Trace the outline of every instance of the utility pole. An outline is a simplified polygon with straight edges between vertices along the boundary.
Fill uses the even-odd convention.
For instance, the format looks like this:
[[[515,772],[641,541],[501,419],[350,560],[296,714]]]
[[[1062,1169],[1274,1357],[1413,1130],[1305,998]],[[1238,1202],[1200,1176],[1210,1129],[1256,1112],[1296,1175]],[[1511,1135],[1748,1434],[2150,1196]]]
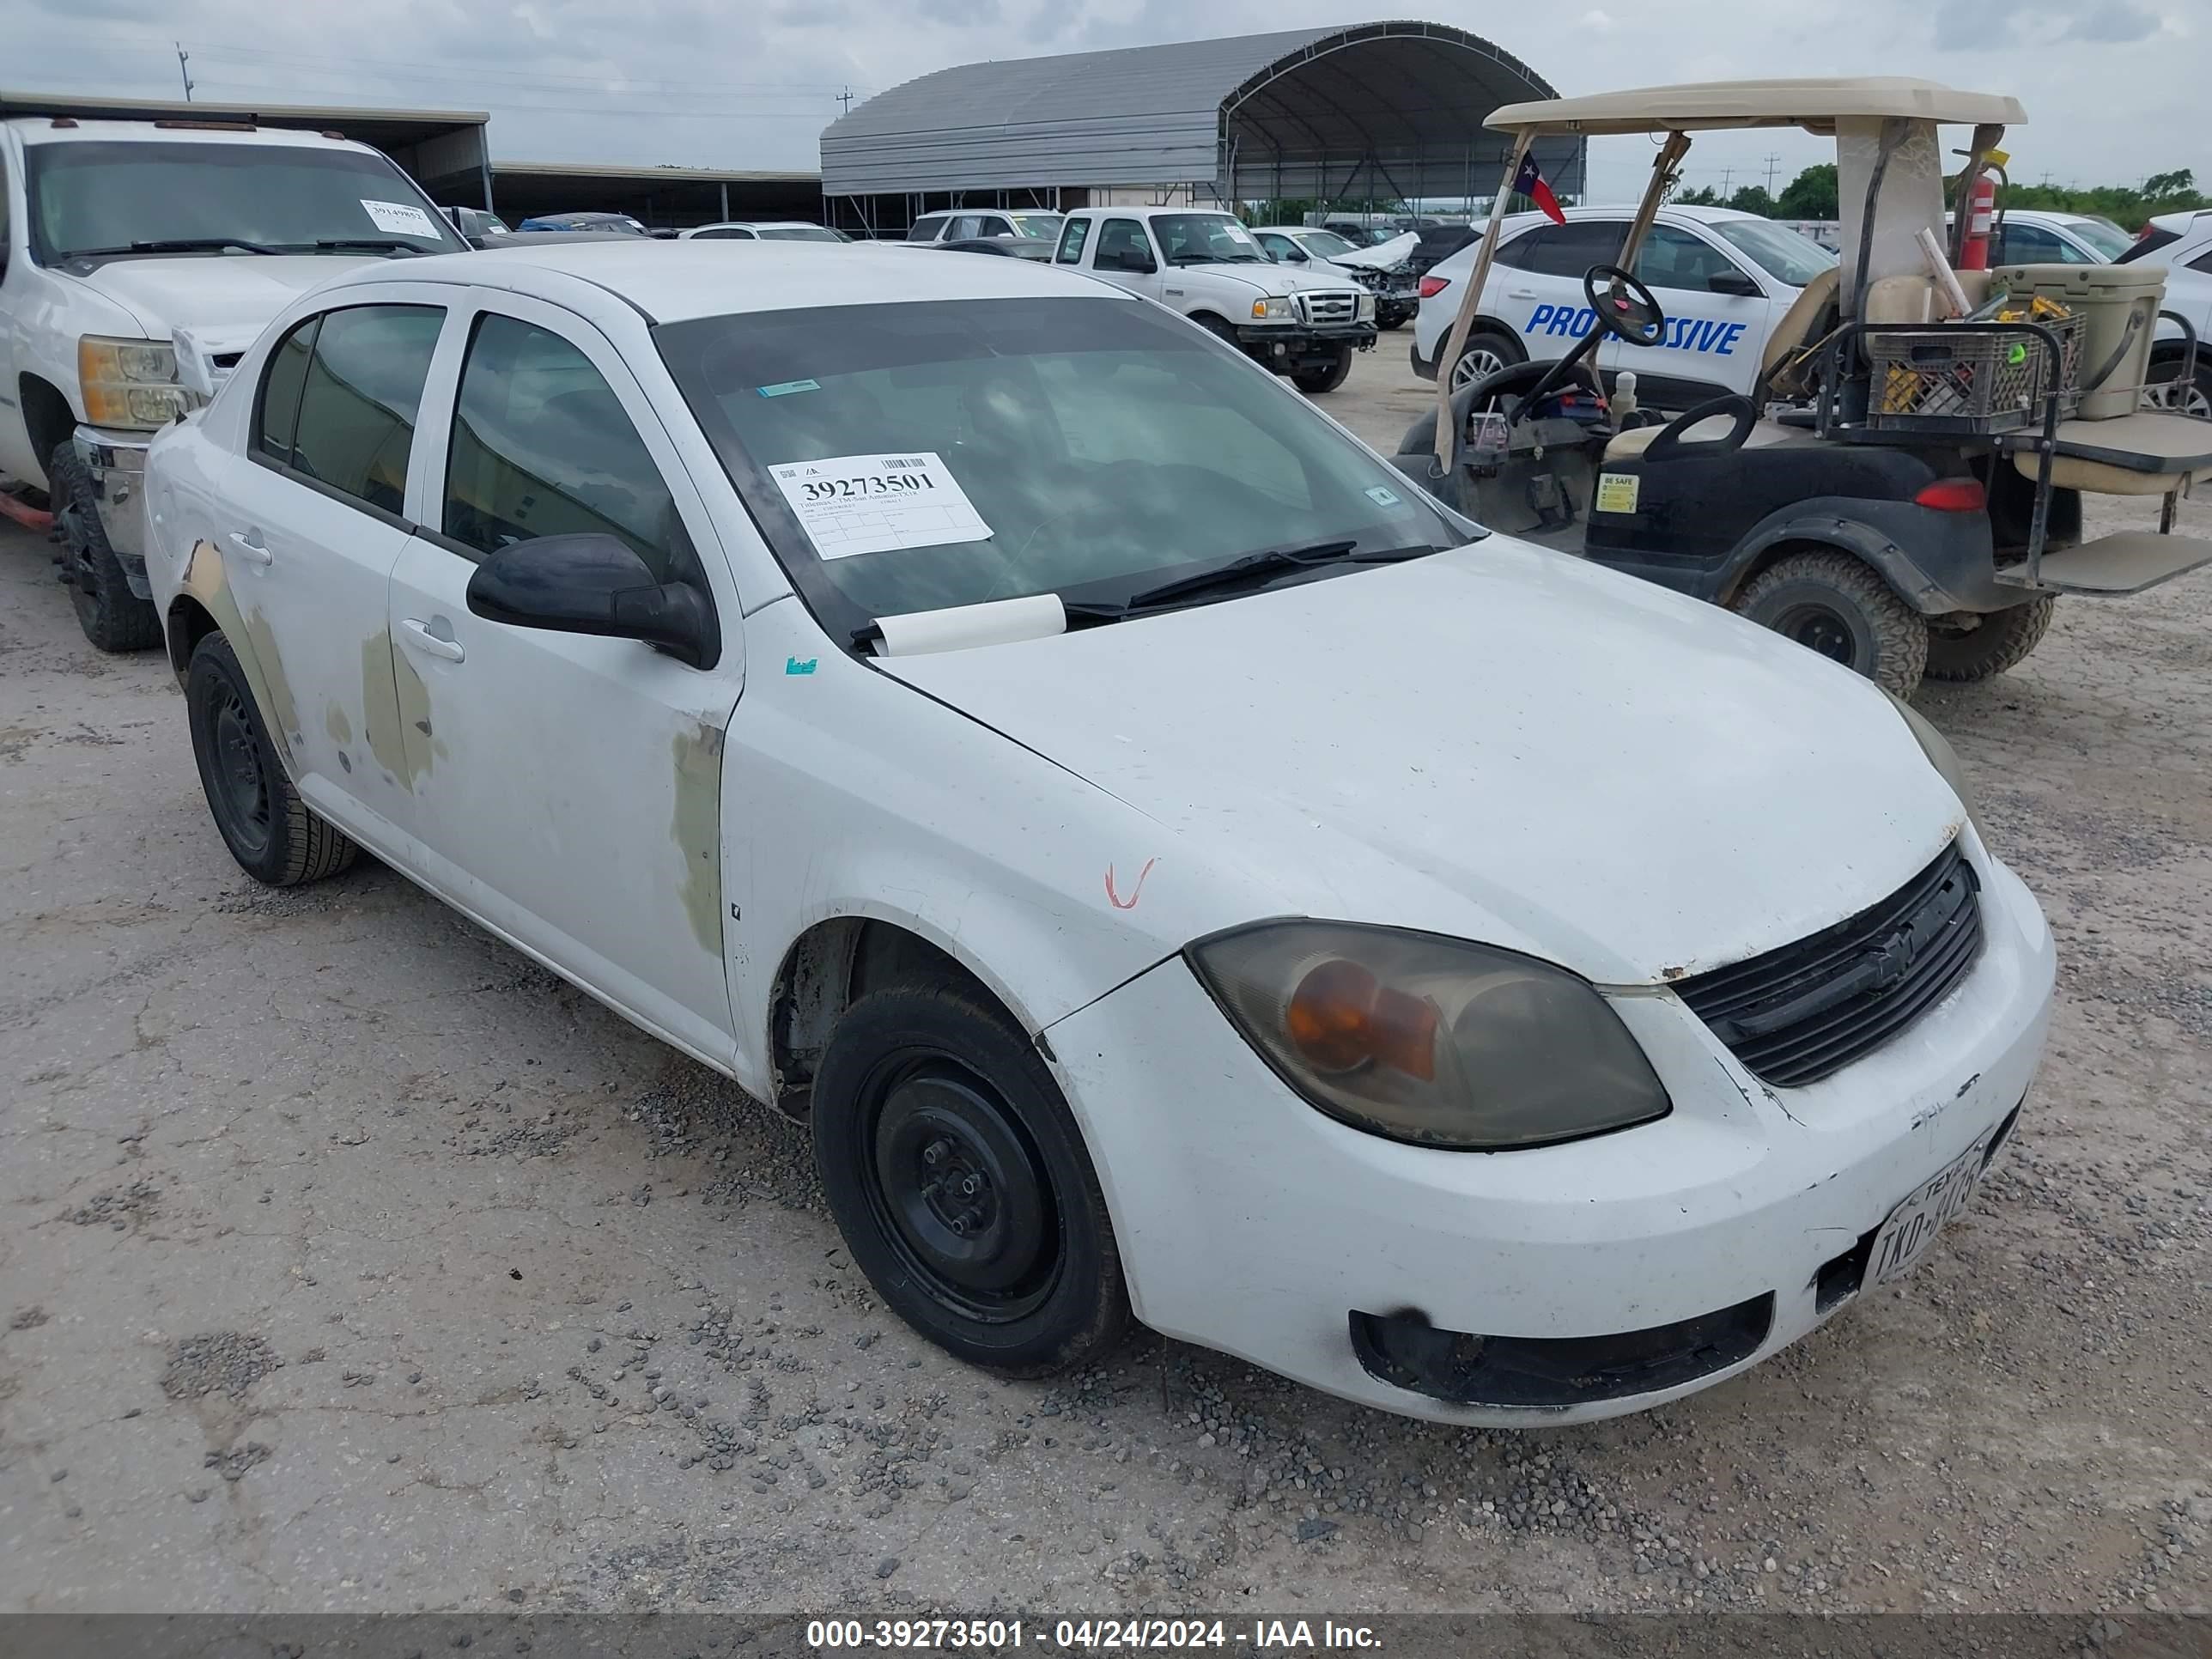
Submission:
[[[1723,167],[1723,181],[1720,191],[1721,199],[1724,202],[1731,196],[1732,176],[1733,167]]]
[[[175,46],[185,101],[191,101],[195,84],[190,76],[188,69],[189,53],[183,48],[180,41],[176,41]]]
[[[1775,177],[1780,159],[1778,153],[1770,152],[1766,158],[1766,189],[1770,200],[1773,196]]]
[[[849,113],[849,108],[854,97],[848,87],[838,95],[837,101],[841,102],[841,116],[845,113]]]

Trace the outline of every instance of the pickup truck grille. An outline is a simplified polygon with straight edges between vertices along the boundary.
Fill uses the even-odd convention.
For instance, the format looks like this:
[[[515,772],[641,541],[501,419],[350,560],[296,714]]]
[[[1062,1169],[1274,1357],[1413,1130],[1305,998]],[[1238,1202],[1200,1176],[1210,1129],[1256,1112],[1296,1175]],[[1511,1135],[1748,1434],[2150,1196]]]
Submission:
[[[1296,297],[1301,321],[1309,325],[1329,325],[1351,324],[1356,320],[1359,295],[1357,290],[1346,289],[1301,293]]]
[[[1754,1075],[1774,1086],[1801,1086],[1826,1077],[1893,1038],[1942,1000],[1965,977],[1978,957],[1983,937],[1977,877],[1954,843],[1895,894],[1858,915],[1790,945],[1674,983],[1674,990]]]

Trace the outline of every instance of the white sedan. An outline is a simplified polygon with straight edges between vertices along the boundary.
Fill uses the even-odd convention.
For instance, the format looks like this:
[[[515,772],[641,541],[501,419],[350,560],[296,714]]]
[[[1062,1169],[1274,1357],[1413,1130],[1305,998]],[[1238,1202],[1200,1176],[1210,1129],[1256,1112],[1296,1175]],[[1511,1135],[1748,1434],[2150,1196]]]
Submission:
[[[1737,1372],[1920,1261],[2011,1132],[2045,1042],[2055,957],[2038,904],[1979,837],[1949,748],[1920,719],[1849,672],[1729,613],[1468,526],[1260,368],[1156,305],[1019,260],[882,264],[836,247],[601,242],[419,259],[350,275],[293,304],[204,410],[166,430],[151,455],[149,563],[215,825],[243,868],[276,884],[332,875],[362,848],[643,1027],[811,1124],[823,1185],[854,1260],[893,1310],[957,1356],[1031,1375],[1098,1357],[1129,1317],[1376,1407],[1457,1422],[1565,1421],[1649,1407]]]

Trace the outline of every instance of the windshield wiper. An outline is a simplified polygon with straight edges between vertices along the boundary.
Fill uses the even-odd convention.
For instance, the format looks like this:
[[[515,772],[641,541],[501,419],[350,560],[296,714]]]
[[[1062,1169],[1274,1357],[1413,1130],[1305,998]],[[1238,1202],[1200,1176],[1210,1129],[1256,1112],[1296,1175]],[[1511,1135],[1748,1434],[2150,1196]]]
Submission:
[[[1339,563],[1387,563],[1425,556],[1440,550],[1428,544],[1356,552],[1356,541],[1346,539],[1290,549],[1267,549],[1239,556],[1220,565],[1139,590],[1119,605],[1096,605],[1079,601],[1065,601],[1071,615],[1127,617],[1219,589],[1243,586],[1255,576]]]
[[[423,252],[416,243],[392,237],[319,238],[311,246],[317,251],[333,251],[355,249],[394,251],[418,254]]]
[[[260,255],[276,255],[283,251],[276,247],[231,237],[208,237],[145,240],[137,240],[124,246],[70,250],[63,258],[113,257],[138,252],[204,252],[237,249]]]

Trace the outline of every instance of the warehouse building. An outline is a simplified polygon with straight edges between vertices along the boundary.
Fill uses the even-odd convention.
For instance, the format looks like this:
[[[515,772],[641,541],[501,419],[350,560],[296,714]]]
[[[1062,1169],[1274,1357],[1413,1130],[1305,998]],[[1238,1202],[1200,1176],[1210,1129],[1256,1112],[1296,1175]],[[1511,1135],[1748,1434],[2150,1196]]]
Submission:
[[[1509,142],[1481,124],[1500,105],[1557,95],[1532,70],[1486,40],[1449,25],[1394,21],[964,65],[921,76],[856,106],[823,131],[822,188],[832,222],[869,234],[896,234],[922,212],[960,206],[1066,208],[1119,203],[1470,199],[1492,187]],[[1583,176],[1583,143],[1568,139],[1538,143],[1539,165],[1560,194],[1578,193]]]

